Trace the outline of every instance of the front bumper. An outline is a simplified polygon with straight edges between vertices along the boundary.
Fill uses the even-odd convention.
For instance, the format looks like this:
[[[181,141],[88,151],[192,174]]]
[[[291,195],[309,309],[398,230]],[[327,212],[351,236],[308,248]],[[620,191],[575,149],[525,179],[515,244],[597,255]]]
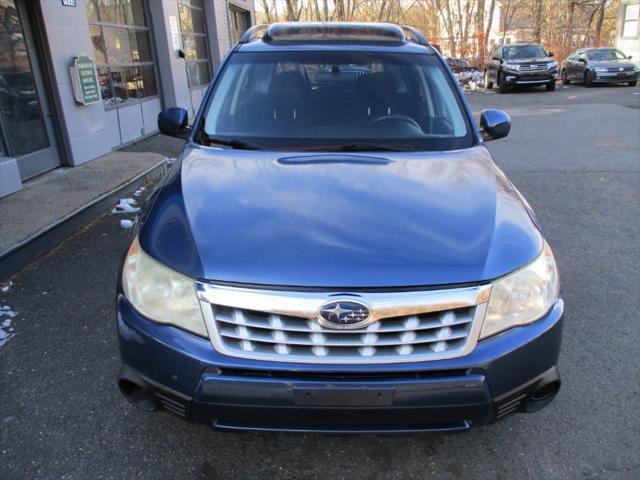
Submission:
[[[503,75],[503,79],[507,85],[543,85],[553,83],[557,80],[558,76],[557,68],[538,72],[523,72],[508,70],[504,70]]]
[[[559,301],[545,317],[531,325],[516,328],[479,343],[470,354],[453,359],[423,362],[377,365],[348,365],[296,364],[247,360],[223,355],[215,351],[209,341],[176,328],[151,322],[134,311],[126,299],[120,295],[117,316],[121,356],[123,364],[120,381],[141,386],[156,398],[161,407],[188,419],[208,424],[220,429],[248,430],[359,432],[463,431],[473,426],[485,425],[516,411],[532,410],[536,408],[529,396],[543,385],[559,386],[560,380],[556,366],[561,342],[563,300]]]
[[[634,71],[618,72],[600,72],[594,71],[592,81],[596,83],[623,83],[637,81],[638,79],[638,72]]]

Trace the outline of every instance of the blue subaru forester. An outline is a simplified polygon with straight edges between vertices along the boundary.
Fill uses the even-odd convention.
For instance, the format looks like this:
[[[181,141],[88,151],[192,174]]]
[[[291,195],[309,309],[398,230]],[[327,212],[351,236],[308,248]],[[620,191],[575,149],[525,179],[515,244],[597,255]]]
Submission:
[[[561,339],[563,306],[556,263],[529,205],[493,161],[483,142],[507,136],[511,119],[501,111],[483,110],[478,128],[455,80],[439,53],[414,28],[385,24],[318,23],[281,24],[253,27],[224,60],[190,128],[185,110],[173,107],[159,114],[160,131],[187,139],[184,152],[148,200],[135,227],[123,263],[117,298],[117,320],[122,366],[118,387],[133,404],[147,410],[163,409],[219,429],[340,432],[462,431],[492,422],[514,412],[534,412],[551,402],[561,385],[557,365]]]

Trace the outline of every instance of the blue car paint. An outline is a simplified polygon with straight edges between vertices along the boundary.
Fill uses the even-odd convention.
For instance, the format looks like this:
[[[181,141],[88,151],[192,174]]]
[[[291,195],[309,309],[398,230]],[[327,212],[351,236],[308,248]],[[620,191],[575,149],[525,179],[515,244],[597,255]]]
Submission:
[[[215,149],[207,147],[191,148],[185,151],[180,172],[165,186],[141,230],[140,241],[146,252],[188,276],[210,280],[253,284],[322,287],[400,287],[442,285],[487,281],[504,275],[530,262],[542,250],[542,238],[518,196],[482,145],[471,149],[447,152],[369,154],[389,160],[387,164],[360,163],[357,155],[349,162],[349,154],[339,154],[345,163],[301,162],[282,163],[278,159],[290,157],[291,153]],[[311,154],[296,154],[297,158],[316,158]]]
[[[480,379],[484,396],[482,402],[442,409],[414,410],[414,416],[431,412],[437,415],[470,418],[465,428],[432,425],[423,429],[431,431],[457,431],[495,421],[502,405],[539,384],[560,381],[556,366],[560,348],[564,303],[561,299],[543,318],[530,325],[514,328],[479,343],[471,353],[463,357],[429,362],[367,365],[286,364],[229,357],[215,352],[209,341],[175,327],[156,324],[135,311],[124,296],[118,283],[117,321],[123,366],[120,379],[131,379],[184,405],[187,418],[208,422],[237,408],[241,417],[251,418],[251,411],[261,419],[247,425],[249,429],[265,429],[263,418],[275,416],[280,409],[262,409],[241,395],[248,384],[268,386],[263,377],[228,377],[238,390],[237,405],[220,405],[206,395],[208,381],[214,387],[222,368],[274,372],[281,371],[299,375],[307,372],[346,373],[424,372],[429,373],[464,371],[463,378]],[[265,164],[279,181],[287,182],[287,175],[278,169],[288,162],[277,161],[292,154],[245,152],[204,148],[194,142],[192,133],[187,140],[183,155],[148,202],[132,235],[139,234],[141,245],[150,255],[193,278],[222,280],[226,268],[207,263],[220,256],[212,244],[208,250],[205,234],[213,229],[222,229],[225,225],[207,224],[224,219],[218,204],[210,211],[211,202],[200,202],[184,188],[196,188],[202,193],[228,188],[218,184],[216,175],[203,166],[203,156],[223,155],[227,166],[240,163],[252,171]],[[397,272],[409,286],[443,285],[460,281],[465,270],[480,279],[493,279],[525,264],[540,251],[542,240],[537,220],[528,204],[489,156],[462,89],[457,88],[465,114],[474,129],[476,146],[470,159],[451,151],[447,168],[461,172],[456,163],[468,162],[483,173],[481,184],[475,187],[487,198],[494,194],[491,205],[483,208],[464,204],[464,189],[457,190],[460,198],[448,191],[448,201],[477,213],[485,220],[493,215],[493,233],[473,222],[477,219],[469,214],[471,225],[447,232],[451,239],[460,241],[465,230],[477,232],[486,260],[467,267],[456,263],[453,256],[447,258],[453,274],[433,257],[429,260],[436,268],[432,277],[411,267],[409,273]],[[225,58],[216,73],[193,122],[198,125],[228,58],[240,50],[252,48],[251,44],[235,47]],[[265,261],[259,281],[272,285],[293,280],[296,274],[291,263],[285,272],[269,272]],[[413,220],[427,216],[437,222],[446,211],[446,201],[435,202],[438,209],[412,209]],[[340,284],[338,272],[320,268],[313,280],[317,286]],[[385,154],[384,166],[420,162],[417,154]],[[399,285],[379,278],[375,281],[356,275],[363,285]],[[271,212],[271,221],[285,221],[286,208]],[[435,49],[427,49],[437,56],[456,86],[455,78],[441,55]],[[363,193],[352,188],[340,194],[344,198],[357,197]],[[459,260],[480,258],[473,251],[460,252]],[[345,162],[342,170],[353,173],[359,165]],[[354,239],[334,229],[333,239]],[[372,383],[377,387],[386,383],[392,389],[396,381],[382,380]],[[314,383],[320,387],[335,387],[335,380],[329,383],[319,380]],[[210,171],[201,178],[185,173],[193,168],[199,173]],[[232,222],[233,229],[238,235],[246,224]],[[305,431],[304,427],[290,429],[282,425],[267,429]],[[227,278],[236,284],[238,276],[227,270]],[[252,284],[261,283],[252,275],[243,279]],[[388,178],[392,172],[377,172],[371,175]],[[261,230],[252,225],[250,235],[261,235]],[[284,383],[289,389],[301,383],[292,380]],[[372,418],[392,413],[374,410]],[[270,261],[285,258],[281,250]],[[412,185],[413,195],[420,195],[418,185]],[[234,241],[226,232],[223,244]],[[373,212],[369,212],[372,221],[380,221]],[[382,430],[405,431],[401,428],[382,428]],[[443,380],[440,384],[445,390],[450,384]],[[319,416],[321,411],[311,411],[311,416]],[[325,244],[324,255],[332,253]],[[316,175],[312,172],[307,180],[312,181]],[[400,187],[402,179],[396,179],[396,187]],[[321,168],[317,162],[309,162],[316,168]],[[379,259],[375,261],[389,262],[390,258]],[[428,174],[421,179],[428,184]],[[421,430],[414,426],[406,431]],[[399,224],[402,219],[390,218]],[[256,185],[258,173],[253,172]],[[399,195],[409,195],[400,189]],[[336,431],[351,431],[337,427]]]

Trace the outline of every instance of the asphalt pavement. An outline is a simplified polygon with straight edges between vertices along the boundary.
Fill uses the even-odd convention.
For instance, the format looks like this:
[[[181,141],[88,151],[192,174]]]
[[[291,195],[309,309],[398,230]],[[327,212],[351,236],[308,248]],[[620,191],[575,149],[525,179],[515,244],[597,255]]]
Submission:
[[[563,385],[557,399],[538,414],[515,414],[493,425],[457,435],[304,435],[257,433],[220,433],[203,426],[191,424],[165,413],[149,414],[136,410],[121,397],[115,381],[119,365],[114,319],[114,298],[117,269],[129,233],[119,225],[123,216],[107,214],[11,279],[13,283],[0,297],[0,324],[6,322],[0,337],[0,474],[2,480],[44,478],[96,479],[101,478],[235,478],[406,479],[411,478],[478,479],[640,479],[640,134],[640,88],[571,86],[552,92],[540,90],[507,94],[472,92],[467,97],[475,113],[487,108],[505,109],[512,117],[513,127],[508,138],[487,144],[495,159],[535,208],[558,259],[566,302],[564,340],[560,363]]]

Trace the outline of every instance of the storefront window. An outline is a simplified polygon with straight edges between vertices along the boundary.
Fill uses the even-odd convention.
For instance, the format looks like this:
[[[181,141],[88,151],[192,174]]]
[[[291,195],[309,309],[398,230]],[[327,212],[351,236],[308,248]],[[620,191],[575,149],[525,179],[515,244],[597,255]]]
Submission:
[[[240,39],[242,35],[251,25],[250,15],[249,12],[240,9],[230,5],[229,10],[229,18],[231,34],[231,39],[233,44],[237,43]]]
[[[192,87],[208,84],[211,78],[210,73],[210,67],[207,43],[207,37],[204,19],[203,5],[202,0],[178,0],[179,6],[180,29],[181,29],[183,49],[186,61],[189,86]]]
[[[49,145],[48,138],[43,119],[43,115],[38,94],[27,47],[21,22],[14,0],[0,0],[0,69],[0,136],[0,143],[3,153],[12,156],[20,156],[43,149]]]
[[[143,0],[86,0],[85,4],[90,25],[90,32],[93,44],[103,102],[108,107],[119,105],[131,100],[136,100],[158,95],[155,68],[150,46],[149,29],[146,21]]]

